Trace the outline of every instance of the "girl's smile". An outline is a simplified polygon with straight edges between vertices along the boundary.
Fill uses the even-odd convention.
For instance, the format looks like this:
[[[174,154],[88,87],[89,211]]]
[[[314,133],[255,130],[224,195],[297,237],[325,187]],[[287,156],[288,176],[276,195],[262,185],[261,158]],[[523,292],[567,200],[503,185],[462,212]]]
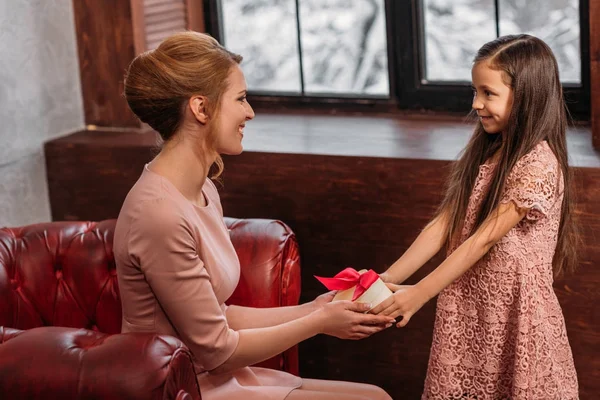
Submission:
[[[513,89],[506,83],[504,73],[485,62],[481,62],[474,65],[472,71],[472,75],[473,99],[472,108],[476,111],[485,131],[490,134],[495,134],[504,131],[508,124],[513,101]]]

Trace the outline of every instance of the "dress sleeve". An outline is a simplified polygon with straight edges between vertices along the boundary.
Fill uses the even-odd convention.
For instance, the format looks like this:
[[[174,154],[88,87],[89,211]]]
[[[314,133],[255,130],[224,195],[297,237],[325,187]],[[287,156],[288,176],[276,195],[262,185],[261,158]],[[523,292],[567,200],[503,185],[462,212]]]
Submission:
[[[226,361],[234,352],[238,344],[239,334],[228,326],[226,318],[212,287],[209,275],[202,260],[198,256],[197,245],[191,228],[176,206],[167,200],[161,199],[145,206],[138,219],[132,223],[129,243],[131,255],[136,259],[159,304],[182,340],[190,349],[199,365],[205,370],[212,370]]]
[[[536,148],[531,152],[522,157],[515,165],[508,177],[506,183],[506,187],[501,202],[506,203],[512,201],[519,208],[528,210],[526,218],[530,220],[537,220],[545,217],[553,206],[559,197],[559,190],[562,186],[559,181],[562,177],[557,161],[550,150],[543,152]]]

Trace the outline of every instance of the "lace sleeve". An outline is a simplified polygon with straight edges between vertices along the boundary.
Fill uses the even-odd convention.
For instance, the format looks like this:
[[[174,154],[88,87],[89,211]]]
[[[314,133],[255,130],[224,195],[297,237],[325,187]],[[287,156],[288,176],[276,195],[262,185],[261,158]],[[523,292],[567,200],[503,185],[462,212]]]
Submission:
[[[559,180],[561,176],[557,161],[549,148],[546,152],[539,151],[537,147],[530,153],[521,158],[515,165],[507,179],[505,191],[501,201],[503,203],[507,203],[511,201],[519,208],[528,210],[526,218],[530,220],[536,220],[547,216],[549,211],[553,206],[559,196],[558,192],[560,187]]]

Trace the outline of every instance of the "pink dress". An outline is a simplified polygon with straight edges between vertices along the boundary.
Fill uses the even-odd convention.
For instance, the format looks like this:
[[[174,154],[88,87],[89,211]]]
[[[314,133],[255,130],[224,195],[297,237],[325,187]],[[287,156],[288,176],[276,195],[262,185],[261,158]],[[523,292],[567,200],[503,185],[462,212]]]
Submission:
[[[488,399],[567,400],[578,399],[578,382],[561,309],[553,288],[552,260],[556,245],[560,218],[564,184],[557,159],[544,140],[530,152],[519,160],[509,175],[501,203],[513,201],[517,206],[530,209],[524,219],[511,230],[473,267],[439,294],[433,338],[425,386],[422,399],[441,400],[470,399],[484,400]],[[469,201],[466,220],[460,243],[468,238],[476,217],[476,213],[490,184],[495,165],[488,161],[482,165]]]
[[[225,302],[232,294],[240,278],[240,265],[223,219],[223,214],[217,190],[208,178],[202,190],[208,203],[206,207],[197,207],[187,200],[168,180],[146,168],[124,202],[117,223],[114,240],[114,248],[123,313],[122,332],[154,332],[178,337],[188,346],[192,353],[203,400],[223,400],[228,399],[261,400],[265,399],[282,400],[294,389],[302,386],[301,378],[281,371],[252,367],[241,368],[225,374],[212,374],[208,372],[222,364],[232,355],[238,345],[239,333],[229,328],[225,315],[226,307]]]

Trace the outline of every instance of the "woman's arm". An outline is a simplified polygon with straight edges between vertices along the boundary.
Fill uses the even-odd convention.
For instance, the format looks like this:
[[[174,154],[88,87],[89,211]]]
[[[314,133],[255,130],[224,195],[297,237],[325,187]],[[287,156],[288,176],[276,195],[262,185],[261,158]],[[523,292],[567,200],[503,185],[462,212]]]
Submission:
[[[138,219],[130,226],[129,251],[132,258],[137,261],[154,296],[180,338],[194,354],[196,364],[206,371],[225,371],[257,363],[278,354],[301,341],[319,333],[323,333],[343,338],[358,339],[368,336],[383,329],[394,320],[390,317],[366,314],[368,305],[347,302],[335,302],[326,304],[309,314],[299,318],[298,308],[292,309],[294,320],[273,326],[264,328],[234,330],[230,327],[212,286],[211,279],[203,261],[199,258],[192,228],[178,213],[169,200],[161,200],[148,205],[148,209],[144,210],[147,217]]]
[[[397,325],[403,328],[414,314],[428,301],[461,276],[481,259],[492,247],[496,243],[518,223],[522,220],[527,213],[528,209],[520,209],[512,202],[500,205],[492,215],[484,221],[480,228],[462,244],[431,273],[414,286],[399,289],[388,299],[374,309],[373,313],[391,316],[395,318],[401,315],[403,320]]]
[[[227,321],[230,327],[235,330],[258,328],[263,328],[282,324],[305,316],[316,310],[329,302],[333,299],[335,292],[329,292],[319,296],[313,301],[301,305],[293,306],[262,308],[258,308],[233,305],[227,307],[226,314]]]
[[[391,326],[394,321],[390,316],[364,314],[370,307],[366,304],[340,301],[326,304],[310,314],[282,324],[265,328],[245,329],[239,331],[239,342],[233,354],[221,365],[210,372],[221,373],[257,363],[272,357],[284,351],[302,341],[318,334],[323,333],[345,339],[362,339]]]
[[[430,222],[423,230],[402,256],[381,275],[383,281],[399,284],[403,282],[440,251],[444,243],[444,234],[446,230],[447,222],[446,212],[442,214]]]

